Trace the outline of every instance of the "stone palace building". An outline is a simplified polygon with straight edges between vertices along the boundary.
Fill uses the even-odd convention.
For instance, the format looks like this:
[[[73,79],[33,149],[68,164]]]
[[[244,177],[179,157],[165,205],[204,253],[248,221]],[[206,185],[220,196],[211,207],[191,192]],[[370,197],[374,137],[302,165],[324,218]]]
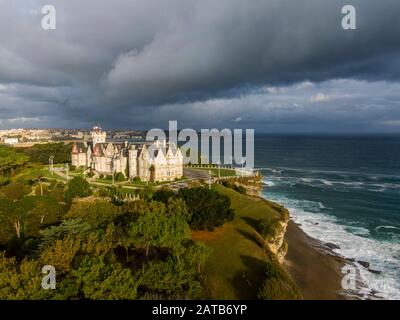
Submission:
[[[128,178],[132,179],[138,177],[143,181],[150,181],[152,177],[154,181],[170,181],[183,177],[183,157],[179,148],[174,144],[163,141],[156,141],[152,143],[107,142],[106,141],[106,133],[100,127],[94,127],[91,133],[91,141],[74,143],[72,147],[71,158],[72,166],[89,168],[100,174],[109,174],[121,172]]]

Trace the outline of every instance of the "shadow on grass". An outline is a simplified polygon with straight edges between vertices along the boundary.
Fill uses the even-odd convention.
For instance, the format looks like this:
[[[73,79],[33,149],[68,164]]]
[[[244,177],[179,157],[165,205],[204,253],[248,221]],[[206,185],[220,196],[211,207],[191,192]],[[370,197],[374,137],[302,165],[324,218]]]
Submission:
[[[260,224],[259,220],[253,218],[247,217],[241,217],[241,219],[254,229],[256,231],[258,231],[259,224]]]
[[[237,272],[231,282],[235,292],[235,296],[239,299],[257,299],[257,294],[265,276],[266,262],[260,259],[253,257],[245,255],[241,255],[242,262],[247,269]]]
[[[241,229],[236,229],[237,232],[247,239],[257,244],[258,245],[259,245],[257,241],[257,237],[254,234]]]
[[[246,231],[241,229],[236,229],[237,232],[247,239],[253,242],[258,246],[261,248],[265,249],[264,244],[262,239],[256,232],[252,233]]]

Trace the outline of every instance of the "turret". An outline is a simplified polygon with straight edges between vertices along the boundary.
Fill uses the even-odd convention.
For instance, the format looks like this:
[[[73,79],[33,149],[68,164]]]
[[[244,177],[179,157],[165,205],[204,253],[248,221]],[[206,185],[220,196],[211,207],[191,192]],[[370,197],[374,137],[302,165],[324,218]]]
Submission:
[[[128,162],[129,178],[133,178],[137,176],[138,176],[137,160],[138,152],[138,151],[133,144],[131,146],[128,151]]]
[[[94,146],[98,143],[104,143],[106,140],[106,132],[103,132],[101,128],[97,126],[93,127],[91,134],[93,145]]]

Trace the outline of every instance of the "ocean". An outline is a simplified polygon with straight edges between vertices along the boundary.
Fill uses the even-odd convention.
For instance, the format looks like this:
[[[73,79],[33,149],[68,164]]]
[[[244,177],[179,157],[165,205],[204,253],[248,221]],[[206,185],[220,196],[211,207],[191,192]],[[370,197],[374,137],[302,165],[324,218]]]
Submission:
[[[303,135],[255,135],[255,166],[262,172],[264,185],[263,194],[266,198],[285,205],[290,211],[292,219],[309,235],[325,243],[330,242],[341,248],[333,250],[349,259],[365,261],[370,263],[370,269],[381,271],[381,274],[373,273],[358,264],[360,275],[363,281],[371,291],[386,299],[400,299],[400,135],[329,136]]]

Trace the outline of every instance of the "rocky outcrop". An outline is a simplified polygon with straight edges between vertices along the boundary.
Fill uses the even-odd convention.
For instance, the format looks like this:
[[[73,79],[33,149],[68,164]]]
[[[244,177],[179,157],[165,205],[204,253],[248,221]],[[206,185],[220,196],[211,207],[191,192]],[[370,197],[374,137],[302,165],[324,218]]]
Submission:
[[[275,254],[279,263],[282,263],[286,255],[288,250],[288,246],[285,240],[284,239],[288,224],[288,220],[284,220],[279,222],[279,226],[276,230],[276,231],[275,235],[266,240],[266,243],[270,251],[274,254]]]
[[[248,177],[227,177],[219,179],[218,182],[224,185],[225,187],[232,188],[241,193],[244,193],[239,189],[243,189],[247,195],[260,197],[262,190],[262,176],[258,174],[254,176]]]
[[[370,267],[370,263],[366,261],[358,260],[356,261],[362,266],[367,269]]]
[[[259,196],[261,195],[262,187],[258,185],[248,185],[237,183],[240,187],[241,186],[246,189],[246,194],[252,196]]]
[[[341,248],[337,245],[333,243],[328,243],[330,242],[326,243],[325,242],[325,246],[330,249],[332,250],[336,249],[340,249]]]

